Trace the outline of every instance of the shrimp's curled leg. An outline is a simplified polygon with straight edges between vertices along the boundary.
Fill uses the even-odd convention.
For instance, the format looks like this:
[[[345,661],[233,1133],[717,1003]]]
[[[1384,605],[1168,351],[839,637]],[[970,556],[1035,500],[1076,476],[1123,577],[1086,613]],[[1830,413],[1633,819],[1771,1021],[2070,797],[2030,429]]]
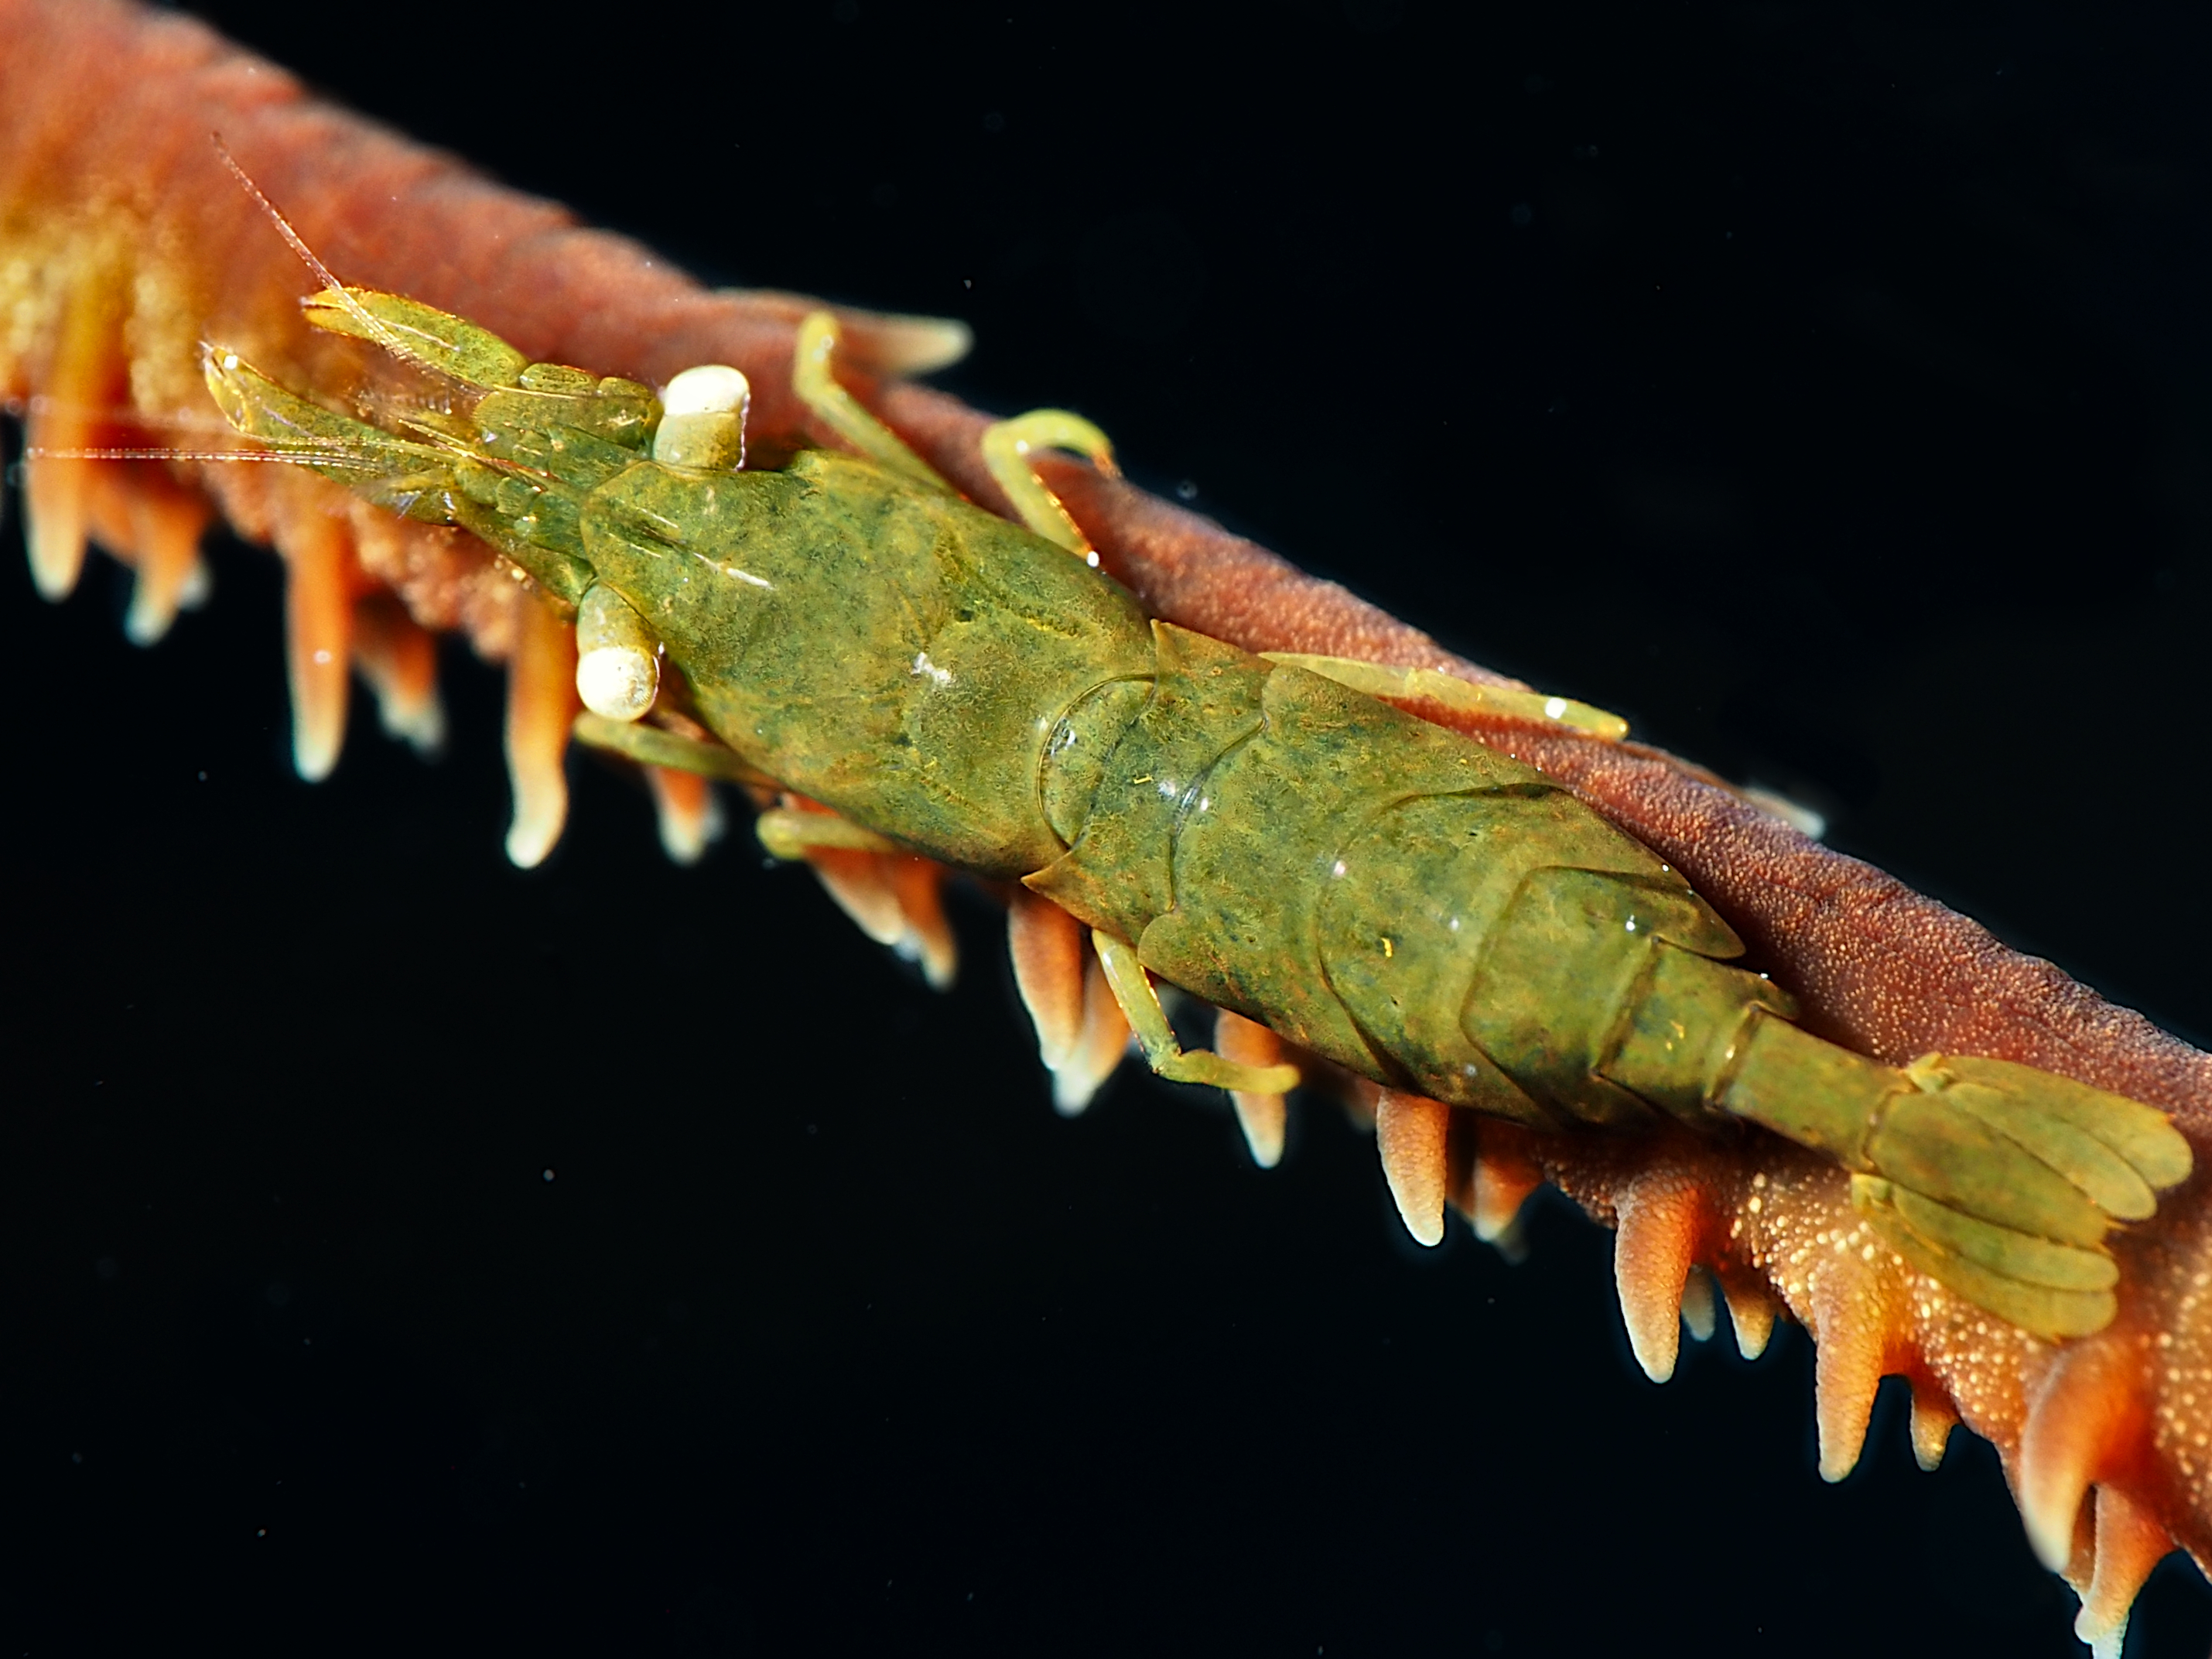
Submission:
[[[1158,1074],[1170,1080],[1201,1084],[1250,1094],[1282,1095],[1297,1085],[1300,1076],[1296,1067],[1284,1063],[1257,1066],[1241,1064],[1209,1051],[1185,1052],[1180,1047],[1134,947],[1102,930],[1093,929],[1092,939],[1109,984],[1139,1042],[1149,1066]]]
[[[793,390],[815,416],[869,459],[922,486],[951,493],[950,486],[932,467],[836,380],[831,368],[839,339],[836,318],[828,311],[817,311],[800,322],[793,354]]]
[[[1066,549],[1095,568],[1100,562],[1092,545],[1064,505],[1040,478],[1030,456],[1040,448],[1061,448],[1086,456],[1099,472],[1109,477],[1119,477],[1109,439],[1096,424],[1064,410],[1040,409],[993,425],[985,430],[980,447],[988,467],[1026,526],[1033,532]]]

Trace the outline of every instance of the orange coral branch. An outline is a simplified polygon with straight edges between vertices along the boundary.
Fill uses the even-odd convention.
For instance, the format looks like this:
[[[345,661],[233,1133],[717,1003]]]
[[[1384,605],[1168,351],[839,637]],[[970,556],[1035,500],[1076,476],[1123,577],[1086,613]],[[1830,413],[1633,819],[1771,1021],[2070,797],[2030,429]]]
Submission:
[[[696,361],[735,362],[760,389],[755,418],[770,446],[808,438],[783,390],[795,301],[709,294],[637,248],[304,99],[283,76],[185,23],[108,5],[0,6],[0,185],[17,325],[0,369],[47,442],[164,441],[205,417],[191,359],[198,340],[219,337],[281,377],[345,390],[357,361],[299,326],[297,267],[222,179],[204,137],[211,126],[345,276],[473,315],[537,355],[656,380]],[[1673,1364],[1674,1306],[1692,1263],[1717,1278],[1747,1346],[1759,1345],[1778,1301],[1818,1339],[1820,1468],[1835,1479],[1853,1465],[1880,1377],[1901,1373],[1927,1401],[1915,1443],[1932,1451],[1948,1410],[2000,1448],[2044,1557],[2087,1591],[2084,1626],[2107,1640],[2166,1537],[2212,1558],[2212,1468],[2194,1449],[2204,1329],[2192,1289],[2209,1267],[2201,1182],[2123,1248],[2128,1291],[2119,1325],[2060,1354],[1999,1330],[1869,1251],[1833,1177],[1774,1146],[1553,1141],[1490,1126],[1457,1136],[1418,1107],[1390,1106],[1382,1123],[1398,1202],[1426,1216],[1446,1193],[1498,1233],[1536,1170],[1621,1231],[1616,1268],[1637,1355],[1656,1376]],[[2212,1060],[1878,872],[1807,842],[1665,754],[1502,726],[1476,731],[1565,781],[1686,869],[1830,1032],[1891,1060],[1937,1047],[2026,1060],[2159,1103],[2179,1113],[2201,1150],[2212,1143]],[[422,649],[385,596],[397,594],[419,627],[459,630],[527,682],[559,653],[507,575],[465,539],[379,523],[280,469],[235,467],[199,474],[234,524],[283,550],[289,571],[300,769],[314,775],[334,753],[349,653],[403,729],[422,729]],[[1053,482],[1124,579],[1159,613],[1255,648],[1323,650],[1490,677],[1403,624],[1182,509],[1069,465]],[[31,481],[42,572],[63,586],[76,518],[136,563],[152,592],[185,586],[177,531],[194,498],[160,475],[48,465]],[[972,440],[983,418],[940,393],[890,384],[878,407],[967,489],[992,500]],[[544,795],[558,785],[534,704],[514,726]]]

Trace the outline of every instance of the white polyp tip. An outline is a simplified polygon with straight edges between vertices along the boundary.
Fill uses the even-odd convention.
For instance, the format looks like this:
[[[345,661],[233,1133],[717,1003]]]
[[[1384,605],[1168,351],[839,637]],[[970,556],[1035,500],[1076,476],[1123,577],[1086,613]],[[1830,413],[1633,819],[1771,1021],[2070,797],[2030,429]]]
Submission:
[[[342,730],[336,733],[312,729],[304,723],[295,725],[293,744],[295,772],[304,782],[319,783],[327,778],[334,769],[339,757],[343,735]]]
[[[505,845],[507,858],[517,868],[532,869],[544,861],[556,843],[562,826],[561,818],[556,815],[547,820],[518,817],[509,829]]]
[[[143,647],[159,643],[174,621],[176,610],[173,597],[165,599],[153,595],[142,578],[135,584],[124,624],[125,635],[131,643]]]
[[[1071,1066],[1067,1070],[1055,1070],[1053,1080],[1054,1109],[1061,1117],[1071,1118],[1082,1115],[1096,1095],[1102,1081],[1079,1066]]]
[[[726,365],[702,365],[678,373],[662,392],[661,400],[665,415],[740,412],[744,409],[750,394],[749,382],[742,372]]]
[[[1444,1237],[1444,1221],[1441,1212],[1433,1215],[1418,1214],[1401,1206],[1400,1211],[1401,1221],[1414,1241],[1425,1248],[1435,1248],[1442,1243]]]
[[[575,684],[581,702],[592,714],[619,720],[635,720],[651,710],[658,692],[658,664],[651,655],[628,646],[611,646],[585,652],[578,659]]]

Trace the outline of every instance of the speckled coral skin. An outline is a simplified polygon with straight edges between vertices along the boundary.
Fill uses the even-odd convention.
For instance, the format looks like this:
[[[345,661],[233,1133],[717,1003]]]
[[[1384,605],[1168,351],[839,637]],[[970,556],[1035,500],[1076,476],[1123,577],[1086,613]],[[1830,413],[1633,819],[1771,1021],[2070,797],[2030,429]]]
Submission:
[[[708,295],[640,249],[303,99],[295,83],[187,22],[100,4],[0,6],[0,32],[15,46],[0,76],[0,201],[9,214],[0,284],[7,392],[19,401],[37,394],[58,314],[73,284],[126,254],[134,271],[121,360],[132,404],[151,429],[204,416],[191,352],[200,338],[223,338],[276,374],[343,389],[355,356],[307,334],[296,319],[301,270],[217,169],[204,137],[210,124],[325,255],[353,277],[471,314],[536,355],[654,380],[700,360],[736,362],[759,387],[758,428],[772,442],[809,437],[784,388],[794,304]],[[2107,1413],[2121,1428],[2092,1473],[2142,1506],[2201,1561],[2212,1558],[2211,1224],[2199,1179],[2167,1199],[2156,1222],[2117,1242],[2124,1270],[2120,1320],[2096,1339],[2054,1350],[1979,1314],[1871,1247],[1834,1172],[1773,1141],[1554,1141],[1485,1127],[1485,1152],[1522,1157],[1608,1224],[1633,1183],[1672,1181],[1698,1194],[1702,1223],[1694,1253],[1735,1296],[1771,1295],[1819,1341],[1825,1462],[1853,1451],[1875,1378],[1899,1371],[1948,1398],[1964,1423],[1997,1446],[2015,1483],[2038,1402]],[[1800,998],[1814,1027],[1893,1061],[1947,1048],[2038,1064],[2171,1109],[2202,1156],[2212,1147],[2212,1060],[1871,868],[1815,846],[1668,756],[1503,725],[1475,732],[1564,781],[1680,866]],[[1175,506],[1059,465],[1052,480],[1108,553],[1109,567],[1162,616],[1253,648],[1324,651],[1498,678],[1448,656],[1425,635]],[[205,469],[200,481],[246,534],[278,540],[289,516],[332,512],[349,521],[362,589],[391,586],[427,626],[463,631],[489,657],[507,653],[519,590],[465,538],[377,521],[323,487],[274,469]],[[972,443],[986,417],[925,388],[888,386],[878,407],[979,500],[994,500]],[[108,112],[97,130],[76,118],[87,102]]]

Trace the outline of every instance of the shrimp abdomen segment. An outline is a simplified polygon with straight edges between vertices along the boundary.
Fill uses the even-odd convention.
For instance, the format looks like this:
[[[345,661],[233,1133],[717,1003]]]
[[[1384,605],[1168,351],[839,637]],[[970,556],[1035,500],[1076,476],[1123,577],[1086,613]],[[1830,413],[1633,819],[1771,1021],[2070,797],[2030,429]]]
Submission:
[[[1651,953],[1665,939],[1713,971],[1712,1017],[1744,1006],[1787,1006],[1771,985],[1714,960],[1739,953],[1737,939],[1662,861],[1528,768],[1299,668],[1267,665],[1218,642],[1156,624],[1159,668],[1152,699],[1116,750],[1072,852],[1030,884],[1135,942],[1147,968],[1376,1081],[1544,1127],[1650,1121],[1662,1110],[1710,1125],[1704,1098],[1656,1101],[1600,1073],[1650,975]]]

